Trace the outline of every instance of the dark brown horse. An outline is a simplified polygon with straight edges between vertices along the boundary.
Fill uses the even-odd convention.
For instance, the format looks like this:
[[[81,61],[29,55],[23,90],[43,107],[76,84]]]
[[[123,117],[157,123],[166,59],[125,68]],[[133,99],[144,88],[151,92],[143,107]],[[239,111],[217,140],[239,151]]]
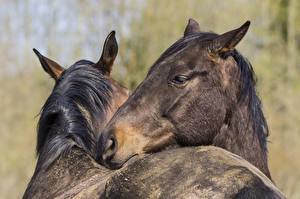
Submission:
[[[123,102],[127,99],[129,94],[128,90],[109,77],[112,67],[114,61],[118,51],[118,46],[115,37],[115,33],[113,30],[108,36],[104,44],[102,55],[99,61],[95,63],[85,60],[78,61],[67,69],[65,69],[55,62],[43,56],[37,50],[33,49],[40,61],[43,68],[56,82],[53,90],[42,109],[40,119],[38,124],[37,151],[38,158],[36,168],[33,176],[25,192],[23,198],[46,198],[63,197],[61,198],[80,196],[93,198],[99,196],[105,185],[105,180],[111,172],[94,161],[95,144],[99,137],[100,133],[105,125]]]
[[[149,70],[146,78],[120,108],[108,125],[98,142],[98,160],[111,168],[119,168],[129,159],[136,155],[141,156],[168,148],[173,147],[207,145],[217,146],[239,155],[261,170],[265,175],[271,178],[268,167],[266,139],[269,133],[267,124],[262,111],[260,100],[255,91],[255,79],[253,70],[250,63],[234,48],[245,35],[250,25],[249,21],[237,29],[225,33],[221,35],[200,31],[198,23],[191,19],[185,29],[184,36],[167,49]]]

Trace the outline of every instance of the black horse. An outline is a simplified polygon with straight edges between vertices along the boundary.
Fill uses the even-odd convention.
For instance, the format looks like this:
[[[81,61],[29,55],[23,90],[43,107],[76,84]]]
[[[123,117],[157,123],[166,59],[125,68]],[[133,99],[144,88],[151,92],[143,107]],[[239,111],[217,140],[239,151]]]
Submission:
[[[268,127],[262,111],[260,100],[255,90],[255,79],[253,70],[250,64],[235,48],[246,33],[250,24],[249,20],[239,28],[220,35],[213,33],[200,31],[198,23],[191,19],[185,29],[184,36],[163,53],[150,69],[145,80],[141,83],[129,98],[119,109],[101,135],[98,144],[97,160],[111,168],[119,168],[129,159],[136,155],[141,156],[171,147],[209,145],[217,146],[239,155],[254,165],[271,179],[268,167],[266,139],[269,134]]]
[[[38,124],[37,147],[38,160],[34,174],[25,192],[23,198],[37,198],[72,197],[81,194],[99,196],[99,192],[104,188],[105,180],[110,172],[106,169],[102,167],[94,161],[95,153],[95,144],[104,126],[122,103],[127,99],[129,94],[128,90],[109,77],[112,67],[114,61],[118,51],[118,45],[115,38],[115,33],[113,30],[108,36],[104,44],[102,55],[99,61],[95,63],[85,60],[80,60],[65,70],[65,69],[55,62],[43,56],[37,50],[33,49],[40,61],[43,68],[56,82],[53,90],[42,109],[40,119]]]

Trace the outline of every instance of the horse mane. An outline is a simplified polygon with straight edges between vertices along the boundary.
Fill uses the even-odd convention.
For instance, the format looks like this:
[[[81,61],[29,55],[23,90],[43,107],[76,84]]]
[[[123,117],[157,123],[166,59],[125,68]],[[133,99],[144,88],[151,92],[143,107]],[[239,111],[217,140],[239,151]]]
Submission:
[[[262,110],[262,106],[261,101],[259,97],[255,88],[256,84],[256,77],[251,64],[248,60],[241,55],[237,50],[233,50],[229,55],[233,57],[237,64],[240,70],[241,74],[241,80],[240,91],[238,97],[237,105],[242,104],[248,100],[248,109],[250,113],[250,118],[253,122],[253,129],[257,136],[264,155],[264,158],[267,159],[267,138],[269,135],[269,131],[267,123]]]
[[[262,107],[261,102],[258,96],[255,88],[256,82],[256,77],[254,72],[252,66],[248,60],[241,55],[238,51],[234,49],[230,52],[221,54],[221,58],[225,59],[229,56],[232,56],[236,62],[241,75],[240,76],[240,85],[237,102],[234,108],[239,108],[243,104],[247,103],[247,107],[249,111],[249,119],[248,124],[253,123],[253,130],[254,134],[251,136],[257,135],[265,160],[267,160],[267,138],[269,135],[269,131],[268,126],[266,120],[262,111]],[[200,32],[188,35],[181,38],[165,51],[153,65],[150,69],[147,75],[148,76],[159,63],[167,58],[173,57],[178,53],[184,50],[185,48],[197,45],[201,45],[206,48],[212,40],[218,36],[218,34],[210,32]]]
[[[36,150],[38,156],[37,169],[51,165],[57,158],[70,152],[71,148],[75,145],[84,149],[89,154],[93,157],[93,152],[98,133],[95,127],[100,126],[105,118],[107,108],[110,107],[110,100],[112,92],[112,88],[108,80],[103,75],[100,70],[90,66],[95,63],[85,60],[80,60],[65,70],[61,76],[57,81],[51,94],[42,108],[37,130],[37,146]],[[87,118],[86,112],[89,114]]]

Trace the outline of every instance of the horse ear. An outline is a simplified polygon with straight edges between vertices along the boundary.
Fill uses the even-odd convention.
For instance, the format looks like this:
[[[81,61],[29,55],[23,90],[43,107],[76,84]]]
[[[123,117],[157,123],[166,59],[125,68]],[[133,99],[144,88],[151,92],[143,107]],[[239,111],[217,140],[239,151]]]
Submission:
[[[107,37],[104,43],[102,54],[100,60],[96,63],[94,67],[98,68],[102,71],[104,76],[109,76],[112,69],[112,66],[117,55],[118,51],[118,46],[117,41],[115,37],[115,31],[112,31]]]
[[[190,34],[200,32],[200,27],[199,25],[194,19],[190,18],[184,32],[184,37]]]
[[[41,64],[45,72],[47,72],[53,79],[57,80],[60,76],[61,74],[65,69],[54,61],[42,55],[38,50],[34,49],[33,50],[34,52],[37,56],[38,57]]]
[[[225,33],[221,35],[214,39],[211,46],[210,47],[210,51],[214,53],[223,53],[234,49],[234,48],[241,40],[245,35],[247,32],[250,25],[250,21],[246,21],[241,27],[231,31]]]

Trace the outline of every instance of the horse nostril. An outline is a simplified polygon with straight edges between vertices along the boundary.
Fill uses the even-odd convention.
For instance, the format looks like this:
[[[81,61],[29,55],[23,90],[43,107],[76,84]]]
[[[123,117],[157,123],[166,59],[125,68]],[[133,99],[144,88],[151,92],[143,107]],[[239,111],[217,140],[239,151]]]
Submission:
[[[105,151],[112,149],[114,145],[114,143],[113,139],[109,139],[107,142],[106,146]]]
[[[112,159],[115,154],[117,150],[117,142],[116,138],[112,135],[107,139],[107,141],[105,145],[105,150],[103,154],[102,153],[102,158],[104,162],[105,162]]]

